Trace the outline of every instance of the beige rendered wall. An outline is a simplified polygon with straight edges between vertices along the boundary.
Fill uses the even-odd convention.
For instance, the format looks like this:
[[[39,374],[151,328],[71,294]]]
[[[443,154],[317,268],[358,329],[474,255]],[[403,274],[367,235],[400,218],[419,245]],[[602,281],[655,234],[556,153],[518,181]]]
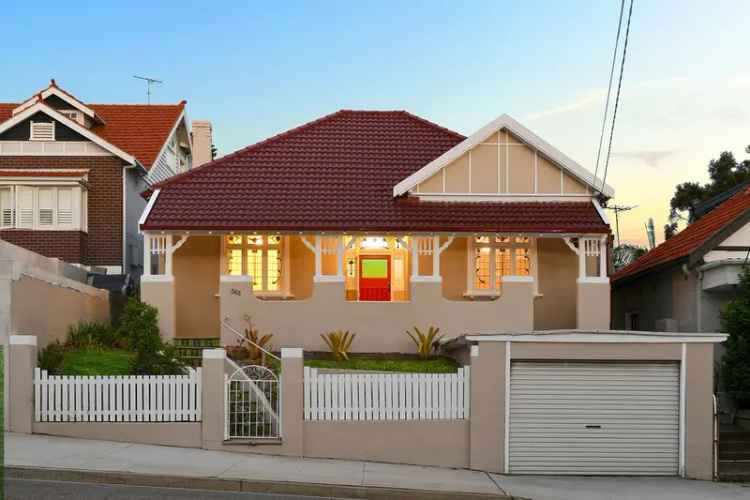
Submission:
[[[578,257],[572,252],[561,238],[537,238],[539,293],[542,295],[535,300],[534,311],[534,329],[539,330],[562,329],[576,328],[576,306],[578,267]]]
[[[467,238],[463,237],[456,237],[451,244],[440,256],[440,274],[442,277],[442,294],[447,299],[455,301],[465,300],[464,294],[466,290],[467,280]],[[443,240],[440,244],[444,244]]]
[[[610,284],[608,280],[604,282],[594,281],[584,281],[578,280],[577,287],[577,328],[588,330],[605,330],[610,328],[610,318],[611,314],[610,297]]]
[[[173,267],[175,290],[176,335],[180,338],[214,338],[219,336],[220,332],[219,301],[218,296],[220,269],[220,255],[221,241],[219,237],[205,236],[191,236],[173,256]]]
[[[115,423],[101,422],[34,422],[33,427],[33,433],[89,439],[183,447],[201,448],[201,422],[132,423],[120,422]]]
[[[686,434],[685,461],[686,473],[689,477],[708,480],[712,479],[713,473],[713,380],[714,344],[687,344],[686,349],[686,376],[685,387],[687,392],[686,399]]]
[[[158,310],[158,322],[161,337],[168,342],[173,340],[176,335],[176,316],[175,301],[174,278],[165,276],[141,276],[141,300],[146,303],[154,307]]]
[[[354,331],[357,335],[352,345],[352,352],[414,352],[415,348],[405,331],[415,326],[424,327],[433,325],[449,336],[470,332],[496,332],[500,330],[529,330],[533,328],[533,282],[505,282],[502,297],[493,301],[451,301],[442,297],[442,284],[437,282],[420,282],[411,284],[411,300],[407,302],[353,302],[345,300],[344,282],[316,283],[313,295],[307,300],[279,301],[261,300],[253,296],[250,282],[222,281],[220,287],[220,318],[227,318],[235,329],[243,328],[245,315],[251,315],[254,323],[262,333],[273,333],[275,347],[300,346],[307,350],[324,351],[328,349],[319,334],[332,330],[342,329]],[[222,343],[229,346],[233,343],[231,331],[222,331]]]
[[[304,422],[304,456],[311,457],[372,461],[462,468],[469,467],[469,420],[446,420],[445,421],[353,422]]]
[[[68,328],[80,321],[89,321],[108,322],[110,315],[108,293],[94,288],[89,292],[81,291],[22,274],[17,281],[11,281],[10,333],[37,335],[39,349],[56,340],[63,342],[67,339]]]
[[[495,472],[504,472],[504,454],[505,438],[504,434],[505,418],[505,376],[506,342],[484,342],[479,344],[477,356],[471,356],[471,416],[470,439],[470,468]]]

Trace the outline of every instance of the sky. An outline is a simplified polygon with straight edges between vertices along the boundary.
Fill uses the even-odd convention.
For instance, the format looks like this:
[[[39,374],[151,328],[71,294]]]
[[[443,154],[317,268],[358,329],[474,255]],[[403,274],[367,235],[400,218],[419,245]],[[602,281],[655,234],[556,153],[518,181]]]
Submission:
[[[506,112],[587,168],[594,169],[620,3],[616,1],[525,1],[461,2],[451,1],[309,2],[191,1],[66,2],[5,0],[0,36],[5,52],[0,62],[0,101],[21,101],[46,85],[50,78],[85,102],[145,102],[145,85],[132,75],[156,77],[165,82],[154,88],[153,102],[188,101],[188,118],[212,120],[218,152],[225,154],[339,109],[404,109],[467,135]],[[652,216],[661,242],[674,186],[683,181],[707,181],[706,165],[722,151],[732,151],[739,160],[750,156],[744,150],[750,143],[750,69],[748,65],[750,2],[721,0],[712,2],[635,0],[628,53],[607,181],[617,192],[611,203],[638,206],[620,217],[621,241],[645,244],[645,222]]]

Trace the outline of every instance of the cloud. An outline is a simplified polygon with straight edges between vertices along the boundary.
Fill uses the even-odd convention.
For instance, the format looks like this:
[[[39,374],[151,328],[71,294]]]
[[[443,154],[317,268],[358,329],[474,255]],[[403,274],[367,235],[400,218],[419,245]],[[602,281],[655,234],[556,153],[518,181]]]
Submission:
[[[611,156],[622,158],[639,160],[651,167],[656,168],[666,158],[676,153],[678,150],[633,150],[635,151],[613,152]]]

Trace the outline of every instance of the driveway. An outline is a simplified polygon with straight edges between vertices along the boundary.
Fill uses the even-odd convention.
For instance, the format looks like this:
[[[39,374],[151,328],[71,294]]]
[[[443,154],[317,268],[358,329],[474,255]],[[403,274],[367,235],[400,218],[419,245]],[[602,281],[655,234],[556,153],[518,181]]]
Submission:
[[[539,500],[706,500],[750,499],[750,483],[721,483],[674,478],[652,477],[569,477],[492,475],[509,495]]]

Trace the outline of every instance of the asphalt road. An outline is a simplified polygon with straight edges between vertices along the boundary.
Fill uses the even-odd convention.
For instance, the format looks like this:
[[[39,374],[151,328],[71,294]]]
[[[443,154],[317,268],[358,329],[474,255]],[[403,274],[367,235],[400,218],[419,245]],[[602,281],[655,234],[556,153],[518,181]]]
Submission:
[[[320,497],[258,493],[222,492],[203,490],[192,490],[188,489],[99,484],[5,478],[5,499],[10,500],[26,500],[30,499],[39,500],[79,499],[84,500],[145,500],[149,499],[202,500],[322,500],[326,497]]]

